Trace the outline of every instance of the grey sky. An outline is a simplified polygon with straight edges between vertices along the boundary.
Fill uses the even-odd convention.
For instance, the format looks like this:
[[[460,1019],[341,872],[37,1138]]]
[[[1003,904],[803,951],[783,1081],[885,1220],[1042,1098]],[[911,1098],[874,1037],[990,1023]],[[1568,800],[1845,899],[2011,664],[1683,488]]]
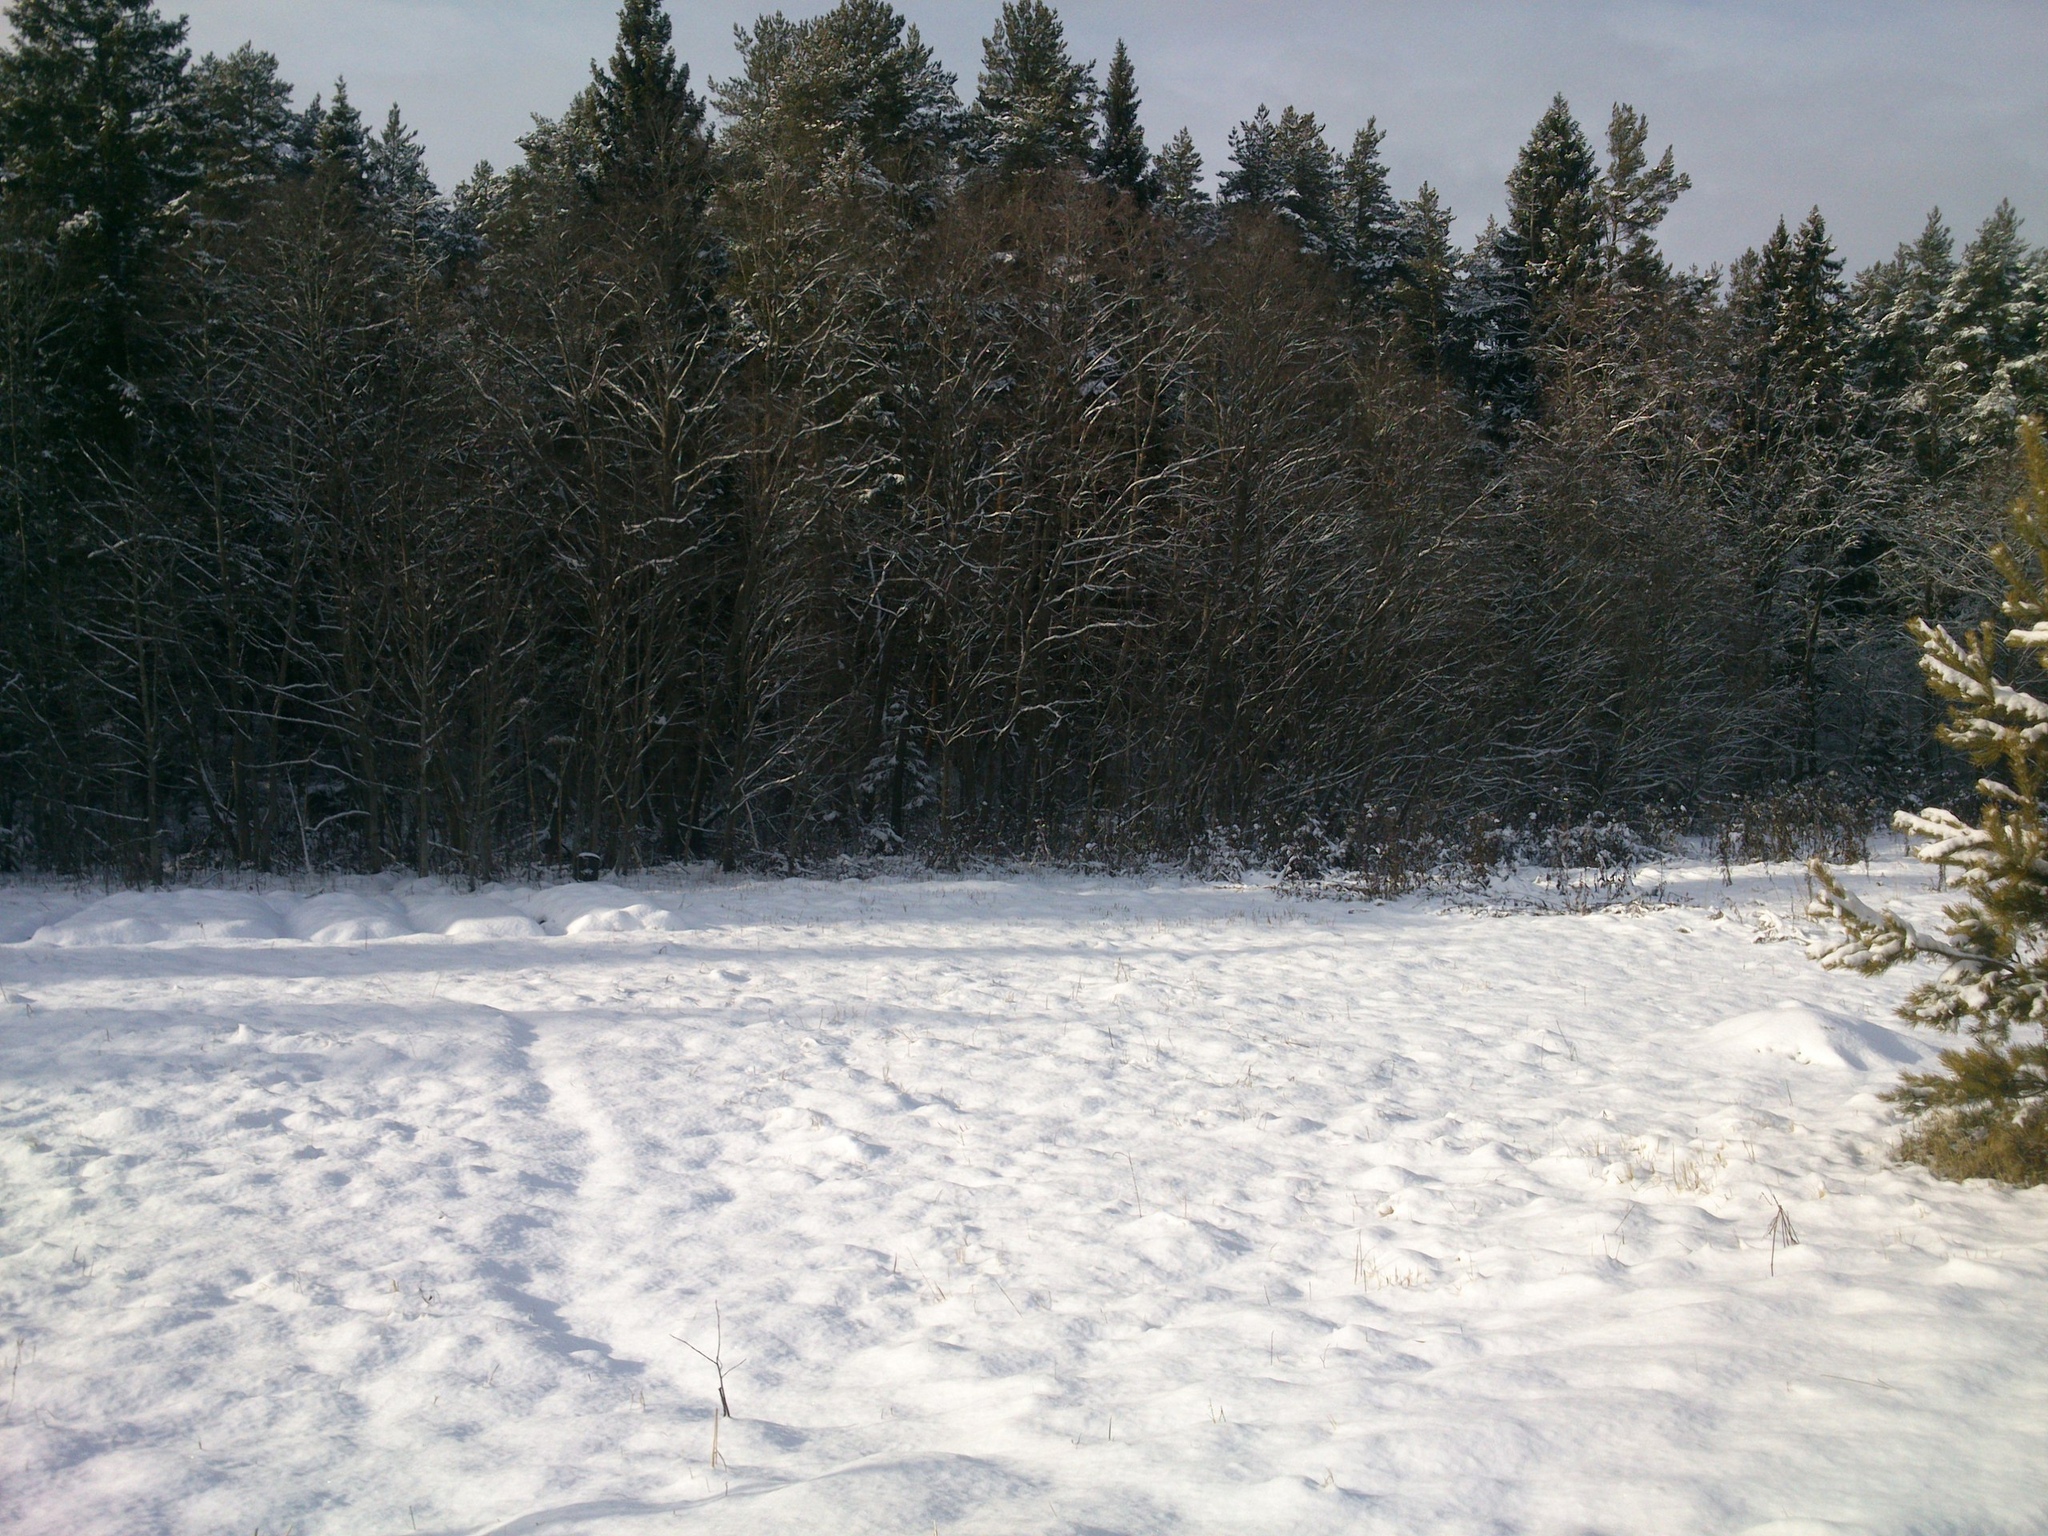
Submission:
[[[1681,263],[1725,261],[1765,236],[1780,213],[1795,218],[1820,203],[1853,266],[1890,253],[1935,203],[1966,233],[2005,195],[2038,221],[2029,233],[2048,242],[2048,5],[2038,0],[1627,0],[1405,0],[1068,0],[1060,6],[1077,52],[1104,61],[1120,35],[1134,52],[1151,143],[1188,124],[1212,169],[1226,156],[1228,129],[1263,102],[1315,110],[1341,148],[1369,113],[1378,116],[1397,188],[1431,180],[1458,214],[1463,239],[1501,205],[1501,182],[1521,141],[1554,91],[1564,91],[1596,140],[1616,99],[1647,112],[1657,144],[1671,140],[1696,186],[1671,217],[1666,244]],[[367,116],[397,100],[425,140],[438,176],[452,184],[480,157],[506,163],[532,112],[557,113],[609,47],[618,0],[165,0],[165,10],[189,10],[195,47],[224,50],[248,38],[277,54],[304,98],[342,74]],[[994,0],[898,0],[970,94]],[[732,69],[731,27],[768,7],[729,0],[670,0],[680,47],[699,81]],[[798,0],[782,8],[797,15],[825,8]]]

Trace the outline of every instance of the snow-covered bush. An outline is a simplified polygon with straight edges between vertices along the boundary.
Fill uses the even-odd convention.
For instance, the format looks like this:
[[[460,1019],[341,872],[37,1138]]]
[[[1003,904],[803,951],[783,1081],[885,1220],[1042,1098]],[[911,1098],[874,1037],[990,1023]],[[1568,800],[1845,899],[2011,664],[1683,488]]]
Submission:
[[[1709,825],[1717,856],[1722,864],[1803,862],[1815,858],[1842,864],[1860,862],[1869,856],[1869,834],[1881,818],[1880,803],[1868,788],[1830,773],[1766,793],[1746,796],[1722,808]]]
[[[1567,911],[1588,912],[1638,897],[1636,875],[1658,852],[1634,828],[1623,822],[1596,817],[1588,820],[1562,824],[1545,829],[1531,840],[1529,852],[1543,868],[1537,882]]]

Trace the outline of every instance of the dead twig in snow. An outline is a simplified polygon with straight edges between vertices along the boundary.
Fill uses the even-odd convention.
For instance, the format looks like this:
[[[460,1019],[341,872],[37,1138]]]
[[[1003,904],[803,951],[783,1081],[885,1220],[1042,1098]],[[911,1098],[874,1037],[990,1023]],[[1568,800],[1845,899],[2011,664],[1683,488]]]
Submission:
[[[1781,1243],[1787,1249],[1799,1245],[1800,1241],[1789,1215],[1775,1195],[1770,1195],[1776,1211],[1769,1228],[1771,1244],[1770,1259],[1770,1275],[1775,1275],[1775,1256]]]
[[[671,1335],[677,1342],[682,1342],[715,1368],[717,1379],[717,1390],[721,1417],[732,1418],[726,1387],[727,1376],[737,1371],[747,1362],[743,1359],[728,1367],[722,1362],[722,1315],[715,1301],[714,1310],[717,1330],[714,1351],[708,1354],[681,1336]]]

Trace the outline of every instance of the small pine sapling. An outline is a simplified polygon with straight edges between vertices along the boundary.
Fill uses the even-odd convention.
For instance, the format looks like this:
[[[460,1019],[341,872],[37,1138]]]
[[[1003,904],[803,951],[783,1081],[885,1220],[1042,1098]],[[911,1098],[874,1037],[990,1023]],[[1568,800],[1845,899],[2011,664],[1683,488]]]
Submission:
[[[1911,625],[1929,688],[1950,705],[1937,737],[1986,772],[1976,785],[1981,809],[1975,826],[1940,808],[1896,814],[1893,826],[1915,839],[1918,859],[1942,867],[1963,898],[1947,907],[1944,935],[1926,934],[1897,912],[1876,910],[1850,893],[1817,858],[1810,867],[1819,891],[1811,912],[1839,923],[1841,935],[1817,942],[1811,952],[1824,966],[1875,974],[1922,955],[1948,962],[1940,976],[1915,988],[1899,1012],[1911,1022],[1969,1034],[1968,1046],[1943,1052],[1939,1072],[1906,1074],[1892,1097],[1914,1120],[1900,1153],[1948,1178],[1990,1177],[2027,1185],[2048,1182],[2048,1046],[2041,1035],[2048,1016],[2048,838],[2039,797],[2048,778],[2048,700],[1998,677],[2000,645],[2048,669],[2048,455],[2039,421],[2021,431],[2030,487],[2011,509],[2011,538],[1991,552],[2006,587],[2002,626],[1988,622],[1958,638],[1922,619]]]

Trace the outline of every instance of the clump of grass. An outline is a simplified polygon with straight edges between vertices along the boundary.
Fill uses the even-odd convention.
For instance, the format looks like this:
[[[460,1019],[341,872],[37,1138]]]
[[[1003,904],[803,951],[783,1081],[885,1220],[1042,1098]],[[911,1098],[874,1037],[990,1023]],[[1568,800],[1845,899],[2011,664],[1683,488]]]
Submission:
[[[1902,1139],[1898,1150],[1902,1159],[1924,1165],[1941,1178],[1955,1180],[1986,1178],[2025,1188],[2048,1183],[2048,1114],[2036,1113],[2014,1119],[1980,1110],[1930,1114],[1919,1121]]]
[[[1908,1074],[1890,1097],[1914,1118],[1900,1144],[1900,1155],[1948,1179],[1988,1178],[2023,1187],[2048,1183],[2048,1045],[1994,1048],[1981,1045],[1942,1053],[1943,1074]]]

